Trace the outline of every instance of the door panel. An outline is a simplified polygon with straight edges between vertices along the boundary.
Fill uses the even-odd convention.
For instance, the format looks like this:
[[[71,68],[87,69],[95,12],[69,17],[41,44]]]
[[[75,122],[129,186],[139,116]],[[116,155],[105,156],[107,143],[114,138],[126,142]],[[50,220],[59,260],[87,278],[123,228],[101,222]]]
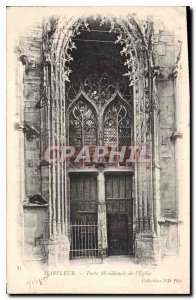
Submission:
[[[107,228],[108,250],[108,255],[124,255],[133,253],[133,204],[131,196],[131,192],[132,180],[130,174],[110,174],[106,176],[106,200],[107,222]]]
[[[97,213],[97,185],[96,176],[93,174],[85,174],[81,174],[75,175],[70,176],[70,223],[71,221],[70,228],[71,245],[70,248],[70,259],[92,257],[97,257],[99,253],[98,250],[98,236]]]
[[[110,175],[106,175],[106,203],[107,211],[108,213],[115,212],[126,212],[130,217],[132,214],[132,207],[131,190],[131,184],[132,186],[131,176],[126,174],[108,174]]]
[[[127,255],[128,253],[128,219],[127,215],[117,213],[107,214],[107,222],[108,242],[108,254],[111,255]]]
[[[119,179],[119,187],[120,190],[119,193],[120,191],[119,195],[120,193],[119,197],[122,198],[126,198],[126,188],[125,184],[126,184],[125,178],[121,176]]]
[[[97,185],[96,176],[93,175],[95,174],[83,174],[75,175],[75,174],[71,176],[70,187],[70,219],[71,223],[81,223],[79,222],[88,223],[96,223],[97,221]]]

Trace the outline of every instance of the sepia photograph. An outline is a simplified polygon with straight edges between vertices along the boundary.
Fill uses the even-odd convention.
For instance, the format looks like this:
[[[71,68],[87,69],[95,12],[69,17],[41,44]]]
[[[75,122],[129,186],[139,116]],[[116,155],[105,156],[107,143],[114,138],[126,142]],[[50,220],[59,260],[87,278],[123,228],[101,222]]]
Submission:
[[[18,7],[7,7],[7,194],[7,294],[190,294],[190,147],[189,142],[190,118],[189,71],[188,60],[187,7],[147,7],[141,6],[107,7],[54,7],[50,6]]]

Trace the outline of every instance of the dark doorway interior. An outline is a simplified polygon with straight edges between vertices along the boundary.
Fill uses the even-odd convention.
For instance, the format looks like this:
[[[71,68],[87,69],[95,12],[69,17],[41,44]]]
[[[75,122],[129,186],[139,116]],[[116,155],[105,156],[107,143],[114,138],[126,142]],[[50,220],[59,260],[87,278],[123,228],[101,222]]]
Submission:
[[[126,214],[123,214],[115,213],[113,214],[107,214],[107,224],[108,244],[108,255],[128,255],[128,218]]]

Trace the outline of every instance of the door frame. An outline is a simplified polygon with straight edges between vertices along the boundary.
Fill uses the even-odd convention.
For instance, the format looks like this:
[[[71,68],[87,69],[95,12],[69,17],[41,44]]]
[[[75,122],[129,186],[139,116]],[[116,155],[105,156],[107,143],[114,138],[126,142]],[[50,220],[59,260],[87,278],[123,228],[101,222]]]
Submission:
[[[77,168],[71,168],[67,169],[67,209],[67,217],[68,223],[69,241],[70,239],[70,183],[72,174],[77,174],[82,176],[82,174],[91,174],[97,177],[97,192],[98,210],[97,215],[98,219],[98,223],[100,230],[99,229],[98,242],[102,249],[103,253],[103,257],[108,256],[108,246],[107,223],[106,199],[105,185],[106,179],[106,175],[113,174],[130,174],[133,178],[134,174],[134,169],[130,167],[118,167],[118,168],[109,166],[111,167],[101,168],[96,168],[92,167],[91,169],[84,167],[79,169]],[[134,189],[132,185],[131,199],[130,200],[132,203],[132,219],[128,214],[128,238],[129,242],[128,249],[128,255],[134,255],[134,228],[135,220],[134,222],[135,210],[134,196],[133,193]],[[105,216],[104,218],[102,217],[100,222],[100,216],[101,214]],[[132,250],[131,248],[130,235],[132,240]],[[100,186],[100,176],[103,181]],[[121,213],[126,213],[125,211]],[[133,179],[132,182],[133,185]]]

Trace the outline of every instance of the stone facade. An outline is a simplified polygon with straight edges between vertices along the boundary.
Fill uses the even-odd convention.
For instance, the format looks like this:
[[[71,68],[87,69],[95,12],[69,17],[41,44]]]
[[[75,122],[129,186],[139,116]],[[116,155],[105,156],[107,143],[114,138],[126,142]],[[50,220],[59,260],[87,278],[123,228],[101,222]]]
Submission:
[[[65,198],[69,197],[69,180],[66,171],[58,171],[43,160],[42,150],[50,143],[50,135],[54,131],[52,125],[48,123],[47,116],[50,99],[48,99],[49,91],[49,80],[47,73],[49,66],[53,64],[54,47],[57,54],[60,50],[60,44],[51,45],[52,50],[47,49],[49,36],[56,29],[56,37],[61,34],[60,29],[61,23],[52,29],[48,26],[54,26],[54,21],[49,20],[43,24],[34,24],[20,40],[16,52],[18,63],[24,66],[22,87],[21,85],[21,76],[17,78],[17,85],[22,91],[21,103],[22,111],[18,114],[24,116],[16,124],[16,129],[22,132],[24,143],[24,163],[22,167],[24,171],[24,201],[23,205],[25,257],[41,259],[41,256],[49,262],[55,262],[57,255],[59,260],[65,260],[69,258],[69,210],[67,201],[61,202]],[[133,195],[135,211],[134,233],[135,239],[135,258],[144,259],[154,258],[158,253],[164,256],[178,251],[178,225],[180,221],[178,217],[178,185],[176,181],[176,142],[181,136],[179,132],[176,117],[176,103],[177,99],[176,84],[177,79],[176,66],[179,62],[180,44],[174,34],[164,29],[160,29],[160,25],[155,23],[154,28],[153,42],[152,46],[155,54],[155,64],[151,80],[156,83],[152,92],[153,109],[151,114],[152,122],[151,142],[153,157],[151,168],[138,169],[135,174],[136,187]],[[98,183],[102,187],[98,196],[100,214],[99,212],[98,222],[106,222],[105,217],[101,217],[104,209],[104,188],[103,178],[100,172]],[[146,207],[150,207],[151,214],[144,216],[151,221],[150,228],[146,230],[139,224],[143,222],[142,212]],[[34,195],[40,195],[49,205],[29,204],[29,198]],[[139,74],[138,88],[140,93],[135,96],[142,98],[145,85],[143,74]],[[106,233],[102,232],[105,255],[107,255],[107,242]],[[57,184],[64,186],[61,191],[61,196],[54,195]],[[148,189],[144,190],[144,186],[150,186],[151,182],[153,191],[145,198]],[[62,212],[57,210],[64,209],[63,224],[58,217]],[[65,28],[71,28],[72,24],[70,20],[64,23]],[[136,106],[135,125],[137,127],[137,120],[140,116]],[[64,47],[67,47],[69,37],[65,33]],[[56,207],[57,211],[54,212],[54,201],[58,202]],[[141,142],[142,129],[138,134]],[[57,177],[52,177],[53,172],[57,172]],[[64,178],[58,183],[58,176]],[[42,247],[42,251],[37,250],[38,246]],[[150,175],[153,179],[150,183]],[[142,200],[142,194],[146,200]],[[139,208],[139,216],[136,215]]]

